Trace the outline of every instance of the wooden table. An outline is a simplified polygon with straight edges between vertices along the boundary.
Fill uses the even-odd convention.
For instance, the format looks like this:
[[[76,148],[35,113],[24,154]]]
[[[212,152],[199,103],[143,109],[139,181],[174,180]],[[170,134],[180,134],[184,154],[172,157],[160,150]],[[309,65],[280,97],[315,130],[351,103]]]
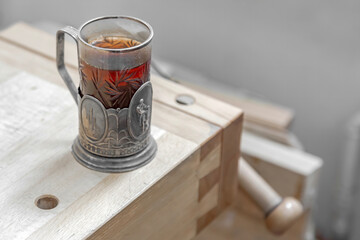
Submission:
[[[119,174],[107,174],[91,171],[79,165],[71,156],[70,149],[73,140],[77,134],[77,110],[56,69],[55,62],[55,37],[20,22],[0,33],[0,132],[1,136],[0,149],[0,197],[1,201],[0,214],[0,239],[146,239],[192,239],[233,201],[237,189],[236,182],[237,161],[240,155],[239,148],[243,114],[242,110],[225,103],[172,82],[153,76],[151,80],[154,87],[153,133],[158,145],[157,157],[149,164],[135,171]],[[67,42],[66,61],[73,79],[78,79],[76,50],[74,44]],[[196,98],[195,104],[188,106],[176,103],[175,98],[180,94],[187,94]],[[47,211],[38,207],[52,208]]]

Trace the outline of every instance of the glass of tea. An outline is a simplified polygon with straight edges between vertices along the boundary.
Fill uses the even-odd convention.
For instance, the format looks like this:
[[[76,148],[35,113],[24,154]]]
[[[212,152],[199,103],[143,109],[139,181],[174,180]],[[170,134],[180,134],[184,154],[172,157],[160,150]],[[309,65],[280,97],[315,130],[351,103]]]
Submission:
[[[78,106],[79,116],[79,133],[72,146],[73,156],[78,162],[86,167],[97,171],[108,172],[124,172],[139,168],[154,159],[157,149],[156,141],[151,135],[152,96],[153,92],[150,79],[151,43],[153,35],[153,31],[150,25],[137,18],[125,16],[107,16],[91,20],[82,25],[79,30],[69,26],[61,29],[57,33],[57,51],[56,59],[58,71],[69,89]],[[65,34],[70,35],[77,43],[80,80],[79,88],[76,87],[66,69],[64,62],[64,42]]]
[[[89,95],[96,98],[103,104],[106,109],[112,108],[116,109],[128,108],[133,95],[140,86],[149,80],[150,76],[151,46],[151,42],[153,35],[153,31],[150,25],[143,21],[134,17],[122,16],[107,16],[91,20],[82,25],[79,30],[72,27],[66,27],[61,31],[70,35],[76,41],[78,49],[80,81],[80,88],[77,90],[66,69],[64,63],[64,53],[63,49],[57,50],[57,62],[59,71],[77,103],[78,90],[80,96]],[[58,46],[63,46],[64,34],[58,36]]]

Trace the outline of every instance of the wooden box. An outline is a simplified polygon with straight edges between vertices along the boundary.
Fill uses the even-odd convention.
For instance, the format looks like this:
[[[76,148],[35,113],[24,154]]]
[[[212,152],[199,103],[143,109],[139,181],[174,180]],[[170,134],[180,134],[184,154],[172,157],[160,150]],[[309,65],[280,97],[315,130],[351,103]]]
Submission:
[[[237,161],[240,155],[239,149],[243,112],[237,108],[177,84],[155,76],[151,79],[154,89],[154,106],[152,118],[152,130],[158,145],[157,157],[149,164],[135,171],[119,174],[107,174],[91,171],[79,165],[71,156],[70,149],[73,140],[77,134],[77,111],[76,106],[57,72],[55,64],[55,37],[20,22],[0,33],[0,130],[1,134],[0,169],[1,206],[0,211],[0,239],[182,239],[191,239],[233,202],[237,188]],[[74,44],[66,43],[66,62],[71,75],[78,80],[76,49]],[[188,106],[178,104],[174,99],[180,94],[192,95],[196,100],[194,104]],[[41,209],[37,206],[52,208],[47,210]]]

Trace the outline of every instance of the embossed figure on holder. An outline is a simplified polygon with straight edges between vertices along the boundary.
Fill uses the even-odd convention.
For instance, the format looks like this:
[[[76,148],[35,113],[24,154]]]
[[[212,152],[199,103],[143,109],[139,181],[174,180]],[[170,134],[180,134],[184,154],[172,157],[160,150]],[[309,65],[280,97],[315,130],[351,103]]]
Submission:
[[[136,109],[137,111],[140,116],[140,127],[142,127],[142,132],[144,132],[148,130],[149,126],[149,110],[150,106],[145,104],[143,99],[140,99],[140,103],[137,107]]]

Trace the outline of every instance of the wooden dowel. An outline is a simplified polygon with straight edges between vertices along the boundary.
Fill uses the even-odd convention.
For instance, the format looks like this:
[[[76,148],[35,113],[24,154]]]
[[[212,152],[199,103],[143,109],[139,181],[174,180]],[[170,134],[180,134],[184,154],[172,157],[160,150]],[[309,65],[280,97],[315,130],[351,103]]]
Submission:
[[[272,188],[246,161],[241,158],[238,166],[238,170],[239,182],[243,189],[247,192],[263,211],[266,214],[272,210],[276,206],[281,203],[282,199]]]
[[[301,203],[297,199],[290,197],[282,198],[243,158],[240,158],[238,169],[238,177],[240,185],[244,189],[263,211],[266,219],[266,223],[267,227],[272,233],[277,234],[282,234],[287,230],[299,219],[302,214],[303,210]]]

